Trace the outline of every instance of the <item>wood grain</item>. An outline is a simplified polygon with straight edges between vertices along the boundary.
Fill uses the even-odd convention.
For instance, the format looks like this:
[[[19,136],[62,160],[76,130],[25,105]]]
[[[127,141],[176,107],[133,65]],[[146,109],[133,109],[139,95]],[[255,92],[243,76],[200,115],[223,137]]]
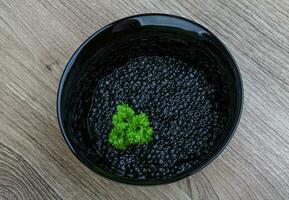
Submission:
[[[145,0],[141,1],[127,0],[19,0],[0,0],[0,174],[0,199],[152,199],[256,199],[289,199],[289,50],[289,0],[222,0],[218,1],[208,0]],[[67,61],[78,46],[91,34],[102,26],[117,19],[134,14],[149,12],[169,13],[183,16],[201,23],[214,32],[228,46],[240,67],[244,82],[245,100],[243,113],[239,128],[226,150],[212,164],[202,171],[184,180],[166,186],[144,187],[130,186],[113,182],[98,176],[81,164],[72,154],[64,142],[58,128],[55,110],[55,101],[59,79]]]

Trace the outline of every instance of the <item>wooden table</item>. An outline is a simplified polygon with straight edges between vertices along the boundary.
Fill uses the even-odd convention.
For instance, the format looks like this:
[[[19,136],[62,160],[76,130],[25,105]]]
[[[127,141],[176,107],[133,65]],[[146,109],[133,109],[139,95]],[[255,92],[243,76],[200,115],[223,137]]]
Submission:
[[[166,0],[86,0],[0,0],[0,199],[75,199],[79,200],[92,199],[154,199],[184,199],[226,199],[230,200],[241,199],[289,199],[289,0],[283,0]],[[139,187],[120,184],[110,181],[95,174],[79,162],[72,154],[65,143],[59,131],[55,109],[56,92],[61,74],[69,58],[79,45],[90,35],[101,27],[115,20],[129,15],[149,12],[165,12],[183,16],[201,23],[214,32],[230,49],[239,66],[243,77],[245,93],[243,114],[238,130],[226,150],[210,165],[200,172],[184,180],[168,185],[149,187]]]

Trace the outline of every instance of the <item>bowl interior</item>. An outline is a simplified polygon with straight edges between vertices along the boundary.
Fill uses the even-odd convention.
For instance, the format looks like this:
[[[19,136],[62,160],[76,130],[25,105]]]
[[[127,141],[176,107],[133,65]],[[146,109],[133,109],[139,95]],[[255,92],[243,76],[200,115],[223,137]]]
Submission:
[[[58,115],[61,128],[65,138],[71,149],[78,158],[85,164],[96,172],[108,178],[122,182],[134,184],[157,184],[171,182],[182,178],[199,170],[215,158],[227,143],[231,137],[235,129],[238,122],[241,108],[242,98],[242,93],[241,82],[238,70],[234,61],[224,46],[210,31],[195,23],[182,18],[164,15],[141,15],[126,18],[109,25],[92,35],[87,41],[83,43],[70,60],[66,68],[62,78],[58,95]],[[217,88],[216,97],[220,100],[218,107],[226,116],[226,122],[223,127],[222,134],[217,140],[216,144],[202,159],[198,165],[178,176],[167,180],[138,180],[131,178],[119,176],[109,172],[100,167],[94,159],[90,157],[87,150],[93,142],[88,135],[89,130],[87,122],[87,117],[91,104],[93,92],[99,78],[110,74],[115,68],[115,66],[124,66],[130,59],[139,57],[141,56],[166,56],[173,57],[191,65],[200,70],[205,74],[207,80]]]

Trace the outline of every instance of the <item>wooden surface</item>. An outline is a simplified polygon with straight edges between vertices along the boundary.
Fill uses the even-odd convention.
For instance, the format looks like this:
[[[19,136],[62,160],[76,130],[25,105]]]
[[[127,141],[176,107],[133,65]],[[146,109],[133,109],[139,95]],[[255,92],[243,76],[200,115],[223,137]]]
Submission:
[[[94,199],[139,199],[170,199],[174,200],[205,199],[233,200],[238,199],[289,199],[289,0],[281,0],[145,0],[139,1],[129,0],[0,0],[0,199],[75,199],[79,200]],[[59,80],[66,63],[74,51],[88,36],[101,27],[117,19],[134,14],[148,12],[160,12],[176,14],[192,19],[206,26],[222,39],[231,51],[239,66],[243,77],[245,93],[243,114],[238,130],[226,150],[209,166],[202,171],[186,179],[169,185],[149,187],[138,187],[115,183],[95,174],[80,163],[72,154],[64,142],[58,127],[55,109],[56,94]]]

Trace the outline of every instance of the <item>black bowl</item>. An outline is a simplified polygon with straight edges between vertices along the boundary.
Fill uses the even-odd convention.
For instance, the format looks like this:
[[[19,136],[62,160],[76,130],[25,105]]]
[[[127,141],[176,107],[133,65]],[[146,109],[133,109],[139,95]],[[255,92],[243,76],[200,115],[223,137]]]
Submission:
[[[206,166],[219,155],[228,143],[232,136],[237,126],[241,114],[243,99],[243,91],[241,77],[237,66],[233,58],[222,42],[212,33],[207,29],[200,25],[190,20],[176,16],[161,14],[143,14],[125,18],[112,23],[108,25],[96,32],[91,36],[78,48],[69,61],[65,69],[60,82],[57,98],[57,115],[62,134],[71,150],[78,159],[88,167],[97,173],[103,176],[116,181],[130,184],[143,185],[151,185],[168,183],[173,182],[188,176],[200,170]],[[146,179],[142,180],[120,176],[110,172],[104,169],[88,155],[87,150],[88,146],[95,141],[91,141],[86,136],[89,131],[86,120],[91,104],[93,90],[95,86],[95,81],[98,77],[108,75],[113,71],[114,67],[124,65],[129,59],[141,56],[157,56],[172,56],[199,67],[205,73],[210,74],[209,78],[212,82],[220,85],[224,98],[224,102],[222,106],[226,108],[227,121],[224,127],[223,133],[205,158],[190,170],[180,174],[176,177],[159,180],[155,179],[151,180]]]

